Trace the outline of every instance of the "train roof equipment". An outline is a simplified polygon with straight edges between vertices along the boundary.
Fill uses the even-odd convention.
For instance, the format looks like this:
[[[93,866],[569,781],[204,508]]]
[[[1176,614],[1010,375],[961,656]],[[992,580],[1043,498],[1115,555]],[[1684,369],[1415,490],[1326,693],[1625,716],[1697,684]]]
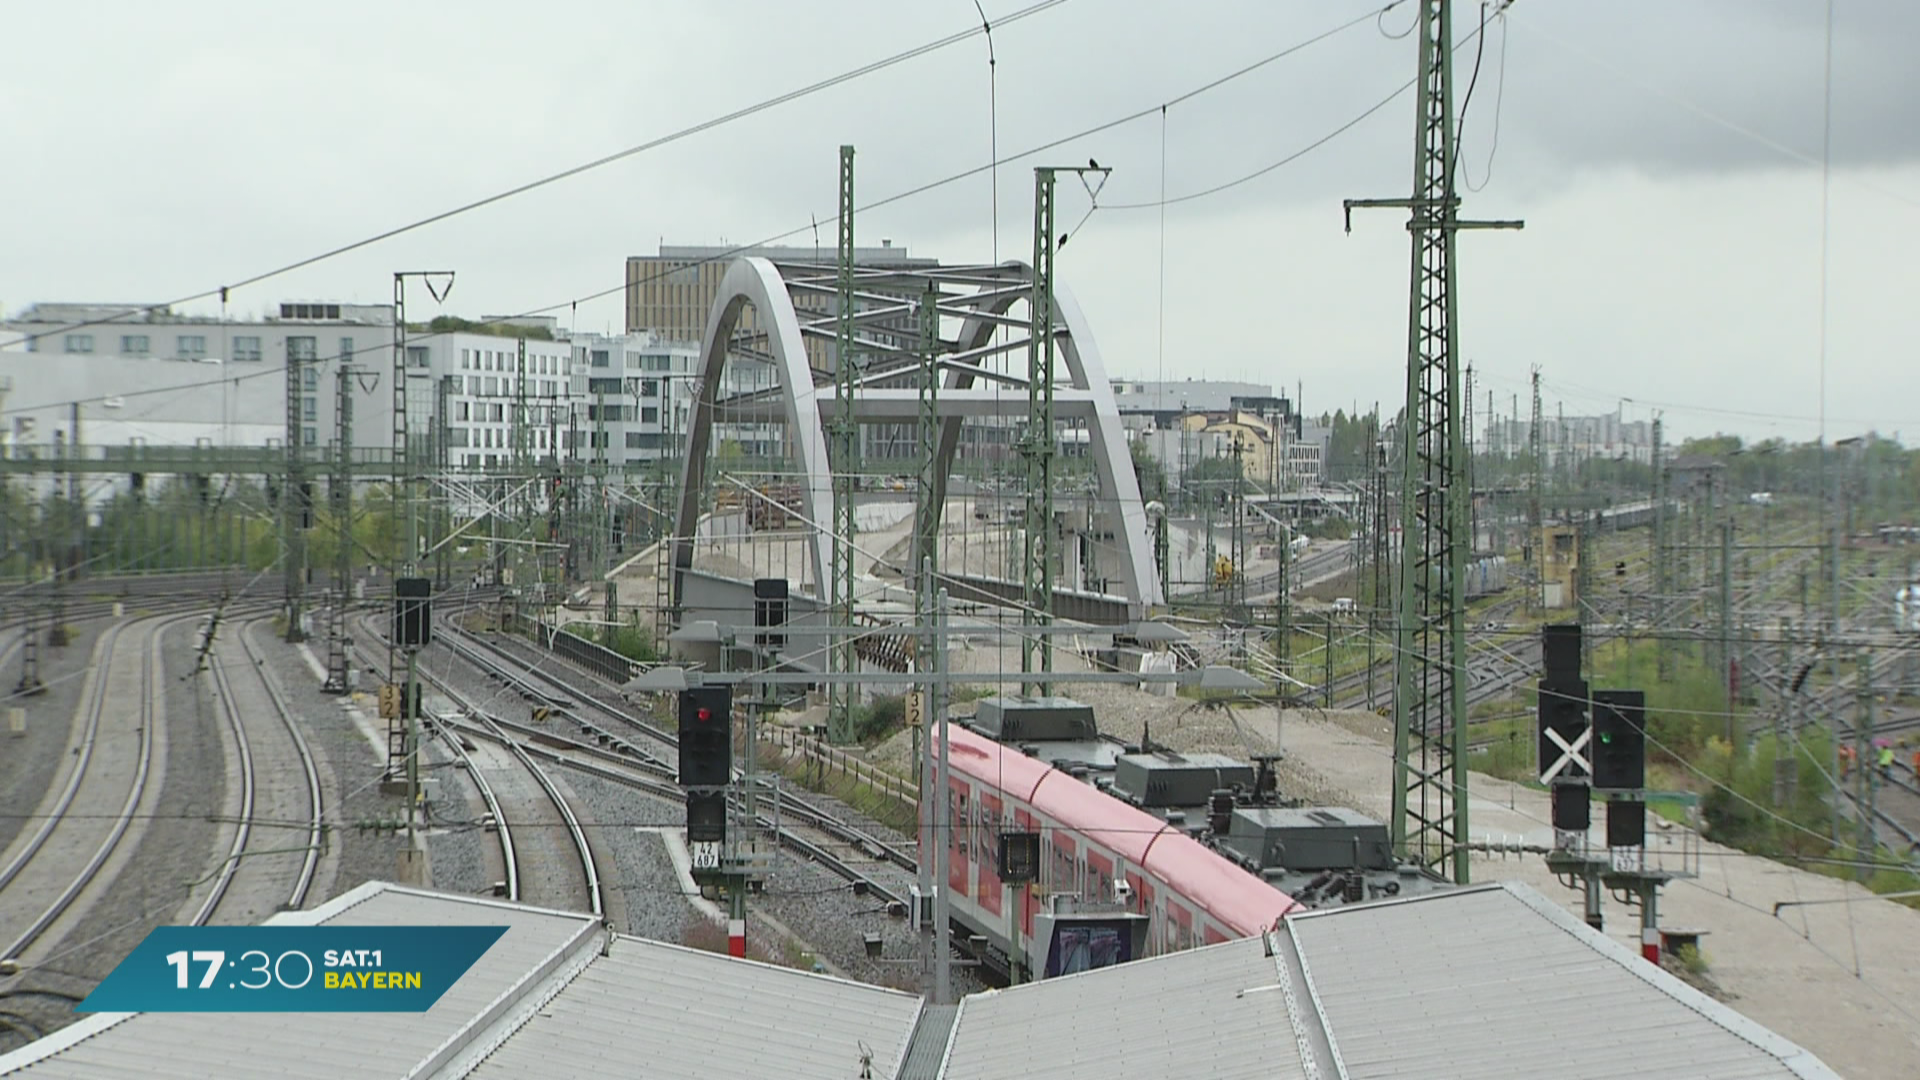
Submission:
[[[963,725],[993,740],[1019,748],[1022,753],[1078,775],[1094,772],[1111,773],[1119,756],[1130,749],[1124,743],[1100,732],[1091,706],[1069,698],[1011,695],[979,699],[973,719],[961,721]]]
[[[1038,697],[1017,695],[979,699],[971,727],[990,738],[1007,743],[1092,740],[1100,737],[1092,706],[1064,697]]]
[[[1112,787],[1114,793],[1133,805],[1149,809],[1194,808],[1206,806],[1215,791],[1237,787],[1249,791],[1254,787],[1255,769],[1249,763],[1218,753],[1179,754],[1168,750],[1156,750],[1150,753],[1124,753],[1116,761]]]

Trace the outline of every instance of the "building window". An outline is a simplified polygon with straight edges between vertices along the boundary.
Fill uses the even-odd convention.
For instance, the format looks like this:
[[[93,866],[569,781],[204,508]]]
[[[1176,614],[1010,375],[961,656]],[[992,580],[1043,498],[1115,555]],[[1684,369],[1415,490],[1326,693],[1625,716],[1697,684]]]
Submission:
[[[642,380],[641,387],[641,397],[655,397],[659,396],[659,380],[651,379]]]
[[[428,368],[428,348],[423,346],[409,346],[407,350],[408,366],[416,368]]]
[[[149,337],[145,335],[123,335],[121,339],[121,352],[126,355],[137,356],[146,356],[149,351]]]
[[[313,421],[317,419],[317,399],[312,397],[306,397],[302,399],[302,409],[303,419],[309,421]]]
[[[206,338],[202,335],[181,335],[177,338],[176,347],[176,356],[180,359],[198,359],[206,356]]]
[[[617,395],[624,392],[624,380],[616,378],[590,378],[588,382],[588,393],[592,395]]]
[[[67,334],[64,338],[64,351],[68,353],[92,353],[94,349],[94,340],[92,334]]]
[[[319,370],[315,367],[309,366],[301,369],[303,388],[311,393],[319,389]]]
[[[313,337],[299,336],[289,336],[285,344],[287,357],[291,360],[304,361],[312,361],[316,359],[317,339]],[[182,343],[188,339],[182,338]]]
[[[256,362],[262,360],[262,342],[259,336],[235,336],[231,341],[231,358],[236,361],[247,361]]]
[[[471,350],[463,348],[460,354],[460,362],[461,370],[470,370]]]
[[[338,358],[343,361],[351,361],[354,356],[354,340],[350,337],[341,337],[339,341]]]
[[[460,421],[466,421],[470,419],[470,403],[465,401],[456,402],[456,419]]]
[[[303,444],[307,446],[318,446],[317,431],[316,427],[305,427],[303,430]]]
[[[610,358],[608,350],[591,350],[591,366],[597,368],[604,368],[608,367]]]
[[[640,419],[642,423],[649,424],[657,424],[659,420],[659,408],[650,406],[641,408],[640,413]]]
[[[488,414],[488,418],[493,422],[502,422],[504,418],[504,408],[502,404],[498,403],[494,403],[489,405]]]

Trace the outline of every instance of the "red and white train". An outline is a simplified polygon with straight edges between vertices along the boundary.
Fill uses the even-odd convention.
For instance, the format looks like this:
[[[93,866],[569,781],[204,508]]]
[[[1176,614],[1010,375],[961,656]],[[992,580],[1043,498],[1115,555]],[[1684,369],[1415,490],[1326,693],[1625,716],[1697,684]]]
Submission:
[[[949,903],[953,918],[970,932],[972,951],[991,966],[1004,967],[1010,958],[1035,978],[1259,934],[1300,905],[1295,899],[1233,863],[1167,821],[1114,798],[1062,770],[956,725],[949,734]],[[1039,833],[1041,850],[1039,881],[1023,886],[1006,886],[997,874],[998,837],[1005,830]],[[923,834],[921,851],[932,851],[930,836]]]

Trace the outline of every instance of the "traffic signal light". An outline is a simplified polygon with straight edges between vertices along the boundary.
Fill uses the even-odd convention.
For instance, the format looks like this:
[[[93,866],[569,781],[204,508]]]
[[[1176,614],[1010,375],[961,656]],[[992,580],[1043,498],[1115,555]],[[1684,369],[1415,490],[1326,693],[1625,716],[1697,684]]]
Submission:
[[[1538,768],[1540,782],[1544,784],[1572,781],[1586,783],[1592,774],[1591,735],[1587,713],[1587,684],[1580,680],[1558,683],[1543,679],[1538,690]]]
[[[680,692],[678,702],[679,724],[679,782],[684,788],[725,787],[731,781],[731,688],[726,686],[693,688]]]
[[[1590,828],[1591,820],[1590,786],[1582,784],[1555,784],[1551,790],[1551,812],[1553,828],[1560,831],[1584,833]]]
[[[785,624],[788,619],[788,604],[790,592],[790,583],[788,578],[760,578],[753,582],[755,627],[777,627]],[[761,633],[756,635],[756,644],[773,648],[782,648],[786,642],[786,635],[779,633]]]
[[[1609,690],[1593,692],[1593,783],[1595,787],[1607,789],[1639,789],[1645,786],[1645,693],[1637,690]]]
[[[687,837],[690,842],[724,842],[726,835],[726,796],[724,791],[688,792],[686,796],[686,817]]]
[[[1543,683],[1564,683],[1577,682],[1582,678],[1581,663],[1581,627],[1577,624],[1555,624],[1542,627]]]
[[[1645,803],[1637,800],[1614,800],[1607,803],[1606,828],[1608,847],[1643,847],[1645,843]]]
[[[1040,872],[1040,833],[1032,831],[1009,831],[1000,833],[997,863],[997,874],[1005,884],[1019,884],[1038,881]]]
[[[397,578],[394,583],[395,609],[393,631],[393,641],[403,647],[423,647],[431,643],[431,578]]]

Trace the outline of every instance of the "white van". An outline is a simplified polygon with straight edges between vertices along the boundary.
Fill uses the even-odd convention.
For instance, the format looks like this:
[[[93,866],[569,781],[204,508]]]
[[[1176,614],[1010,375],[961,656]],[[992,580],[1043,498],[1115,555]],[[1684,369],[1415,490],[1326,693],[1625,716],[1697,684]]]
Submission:
[[[1353,598],[1345,597],[1341,597],[1332,600],[1332,611],[1342,613],[1352,613],[1357,609]]]

